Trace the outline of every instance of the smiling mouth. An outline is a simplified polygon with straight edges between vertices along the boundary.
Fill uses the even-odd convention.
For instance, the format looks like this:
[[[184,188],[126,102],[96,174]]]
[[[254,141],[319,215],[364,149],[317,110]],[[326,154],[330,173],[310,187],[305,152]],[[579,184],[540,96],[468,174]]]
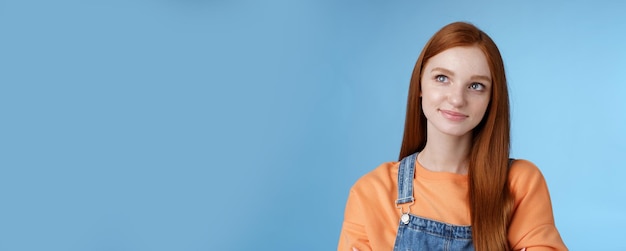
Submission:
[[[457,122],[462,121],[469,117],[470,116],[468,116],[464,114],[447,110],[439,110],[443,117],[449,120]]]

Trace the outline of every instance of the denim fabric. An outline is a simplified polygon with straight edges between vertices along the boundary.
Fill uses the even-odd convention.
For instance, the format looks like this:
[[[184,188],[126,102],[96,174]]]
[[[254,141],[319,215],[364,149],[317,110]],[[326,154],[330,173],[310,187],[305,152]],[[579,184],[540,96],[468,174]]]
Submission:
[[[414,169],[417,153],[402,159],[398,173],[398,198],[396,201],[396,205],[412,202],[414,201],[413,193],[413,189]]]
[[[401,161],[398,173],[398,199],[395,204],[401,210],[403,214],[408,214],[409,218],[407,222],[400,221],[396,239],[394,246],[394,251],[427,250],[474,250],[472,239],[471,226],[458,226],[423,218],[409,214],[411,206],[414,200],[413,193],[413,187],[414,171],[416,158],[419,153],[414,153]]]
[[[474,250],[472,239],[471,226],[457,226],[411,215],[409,215],[410,219],[408,224],[400,223],[394,247],[394,251],[429,250]]]

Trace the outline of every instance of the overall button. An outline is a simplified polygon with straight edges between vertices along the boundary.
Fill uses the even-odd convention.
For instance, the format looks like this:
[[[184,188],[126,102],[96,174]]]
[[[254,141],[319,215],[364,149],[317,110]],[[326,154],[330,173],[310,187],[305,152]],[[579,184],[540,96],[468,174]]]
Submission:
[[[401,216],[401,220],[405,225],[409,223],[409,218],[410,218],[408,214],[404,214]]]

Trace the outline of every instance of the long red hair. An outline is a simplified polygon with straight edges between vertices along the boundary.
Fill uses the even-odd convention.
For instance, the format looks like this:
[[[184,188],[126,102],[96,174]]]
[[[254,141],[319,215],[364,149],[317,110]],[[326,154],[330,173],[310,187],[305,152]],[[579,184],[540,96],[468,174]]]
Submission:
[[[449,48],[460,46],[475,46],[481,49],[486,56],[491,73],[492,82],[492,90],[489,105],[481,122],[473,131],[472,147],[468,157],[469,198],[473,240],[476,250],[508,250],[507,231],[513,205],[513,199],[509,189],[508,178],[508,163],[510,143],[510,124],[509,101],[504,66],[500,52],[493,40],[485,33],[470,23],[456,22],[448,25],[439,30],[427,43],[421,53],[414,68],[409,87],[405,127],[399,160],[423,149],[426,144],[426,118],[422,110],[420,97],[422,70],[426,62],[432,57]]]

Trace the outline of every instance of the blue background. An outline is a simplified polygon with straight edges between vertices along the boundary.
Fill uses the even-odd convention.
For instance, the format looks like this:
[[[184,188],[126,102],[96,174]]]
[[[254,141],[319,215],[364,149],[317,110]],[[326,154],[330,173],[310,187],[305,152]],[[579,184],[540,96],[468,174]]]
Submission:
[[[494,38],[504,57],[511,91],[513,156],[531,160],[541,168],[550,186],[556,222],[566,244],[573,250],[626,250],[622,228],[626,223],[624,153],[626,149],[626,86],[623,79],[626,66],[626,3],[622,1],[594,1],[454,2],[420,3],[416,1],[258,1],[150,0],[78,1],[0,0],[0,250],[335,250],[349,188],[361,176],[383,162],[396,160],[400,146],[409,78],[415,61],[427,39],[444,25],[457,20],[473,22]]]

